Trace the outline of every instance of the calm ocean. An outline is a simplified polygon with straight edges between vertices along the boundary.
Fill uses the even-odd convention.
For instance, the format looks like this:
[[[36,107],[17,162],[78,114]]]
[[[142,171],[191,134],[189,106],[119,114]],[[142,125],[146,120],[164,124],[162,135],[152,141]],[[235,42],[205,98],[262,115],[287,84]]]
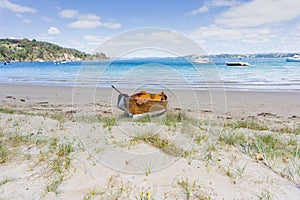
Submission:
[[[53,85],[75,86],[110,87],[112,84],[118,87],[127,88],[125,87],[134,88],[138,87],[149,88],[167,88],[169,89],[182,88],[205,89],[210,88],[224,88],[228,90],[249,90],[262,91],[266,90],[273,91],[300,91],[300,62],[286,62],[284,58],[276,59],[242,59],[252,65],[245,67],[229,67],[224,64],[229,59],[216,59],[213,63],[203,64],[192,63],[182,58],[145,58],[143,59],[129,59],[109,61],[93,61],[61,63],[56,65],[52,62],[14,62],[8,65],[0,64],[0,83],[9,84]]]

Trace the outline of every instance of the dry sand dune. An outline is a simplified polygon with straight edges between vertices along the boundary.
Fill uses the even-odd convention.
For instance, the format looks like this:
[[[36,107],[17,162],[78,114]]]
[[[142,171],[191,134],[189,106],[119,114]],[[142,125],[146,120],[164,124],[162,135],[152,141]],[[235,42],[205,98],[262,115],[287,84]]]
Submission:
[[[117,94],[109,88],[82,88],[39,86],[0,85],[0,199],[7,199],[298,199],[300,195],[300,144],[300,93],[286,92],[189,91],[185,90],[169,92],[170,104],[167,113],[163,116],[132,121],[129,117],[124,116],[115,106]],[[121,90],[131,93],[129,89]]]

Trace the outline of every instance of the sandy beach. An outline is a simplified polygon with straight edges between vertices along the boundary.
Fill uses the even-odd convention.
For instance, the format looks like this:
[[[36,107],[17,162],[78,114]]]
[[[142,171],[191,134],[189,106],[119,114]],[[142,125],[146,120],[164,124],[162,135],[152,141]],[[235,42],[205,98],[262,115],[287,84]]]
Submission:
[[[300,144],[300,92],[276,92],[204,90],[179,90],[165,91],[169,98],[168,110],[165,115],[137,121],[125,116],[116,106],[118,93],[111,88],[17,85],[0,84],[0,133],[1,137],[0,160],[0,199],[7,199],[297,199],[300,195]],[[135,90],[120,88],[122,92],[132,94]]]

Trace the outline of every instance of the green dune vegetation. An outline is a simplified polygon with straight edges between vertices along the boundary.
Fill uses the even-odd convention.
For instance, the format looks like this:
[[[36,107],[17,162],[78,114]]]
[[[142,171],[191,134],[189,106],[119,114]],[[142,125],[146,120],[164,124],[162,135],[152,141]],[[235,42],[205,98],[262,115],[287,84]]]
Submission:
[[[25,38],[26,39],[0,39],[0,61],[7,61],[5,60],[14,61],[43,61],[66,60],[92,60],[109,59],[104,53],[90,54],[74,49],[61,47],[55,44],[35,40],[35,39],[30,40]]]

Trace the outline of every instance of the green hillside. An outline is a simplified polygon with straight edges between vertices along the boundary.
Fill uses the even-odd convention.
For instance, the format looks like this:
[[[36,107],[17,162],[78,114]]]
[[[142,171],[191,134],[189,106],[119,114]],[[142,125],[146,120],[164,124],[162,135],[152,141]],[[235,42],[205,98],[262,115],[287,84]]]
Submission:
[[[0,39],[0,61],[4,61],[8,60],[13,61],[39,61],[68,60],[88,60],[105,59],[109,59],[104,53],[99,53],[95,55],[91,55],[81,51],[74,49],[61,47],[55,44],[33,40],[25,39]]]

